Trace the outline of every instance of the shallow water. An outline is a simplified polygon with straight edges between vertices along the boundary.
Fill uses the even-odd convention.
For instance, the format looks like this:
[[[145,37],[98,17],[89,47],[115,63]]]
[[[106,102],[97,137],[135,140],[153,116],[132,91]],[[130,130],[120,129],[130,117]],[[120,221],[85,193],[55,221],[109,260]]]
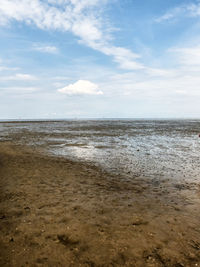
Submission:
[[[130,179],[141,176],[149,178],[155,178],[159,179],[164,178],[184,179],[192,181],[200,180],[200,139],[198,136],[200,132],[200,120],[79,120],[74,121],[20,122],[0,123],[0,141],[5,140],[14,139],[18,142],[36,146],[40,146],[46,149],[51,153],[64,156],[79,161],[85,161],[104,168],[107,171],[118,174]]]

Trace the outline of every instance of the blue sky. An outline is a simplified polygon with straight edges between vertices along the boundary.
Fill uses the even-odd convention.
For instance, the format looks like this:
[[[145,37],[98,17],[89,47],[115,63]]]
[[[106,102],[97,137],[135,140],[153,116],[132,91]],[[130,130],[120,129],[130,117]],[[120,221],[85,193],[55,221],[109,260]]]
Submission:
[[[0,119],[78,118],[181,118],[200,117],[200,1],[184,0],[180,1],[176,0],[69,0],[1,0],[0,5]]]

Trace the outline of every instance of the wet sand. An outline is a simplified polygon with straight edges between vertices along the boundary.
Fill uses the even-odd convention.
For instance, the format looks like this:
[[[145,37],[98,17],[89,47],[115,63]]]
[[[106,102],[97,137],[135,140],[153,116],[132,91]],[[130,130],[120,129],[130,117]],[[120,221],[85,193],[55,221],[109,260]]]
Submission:
[[[119,176],[109,174],[98,168],[82,163],[74,162],[60,157],[50,156],[39,150],[23,145],[18,145],[10,141],[1,141],[0,146],[0,225],[1,232],[0,239],[0,266],[142,266],[200,266],[200,183],[183,182],[167,179],[146,179],[139,177],[134,177],[128,181]]]

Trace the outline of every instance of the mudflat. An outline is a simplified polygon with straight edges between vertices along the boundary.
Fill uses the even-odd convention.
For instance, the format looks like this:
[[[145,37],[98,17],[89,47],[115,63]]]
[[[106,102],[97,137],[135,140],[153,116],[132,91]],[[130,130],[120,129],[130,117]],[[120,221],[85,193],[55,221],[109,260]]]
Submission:
[[[168,179],[164,180],[144,179],[137,177],[127,180],[120,176],[109,174],[99,168],[82,163],[73,162],[64,158],[47,155],[41,151],[22,145],[18,145],[11,141],[1,141],[0,146],[0,251],[0,266],[178,266],[200,266],[200,184],[196,182],[182,182]]]

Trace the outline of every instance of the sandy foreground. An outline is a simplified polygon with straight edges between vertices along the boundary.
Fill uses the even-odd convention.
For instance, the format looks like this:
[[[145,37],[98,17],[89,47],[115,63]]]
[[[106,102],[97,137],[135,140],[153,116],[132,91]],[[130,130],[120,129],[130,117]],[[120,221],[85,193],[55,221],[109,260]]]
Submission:
[[[0,266],[173,266],[177,267],[188,266],[200,266],[200,182],[185,182],[166,180],[134,178],[128,182],[123,177],[115,176],[106,173],[102,170],[86,164],[73,162],[67,159],[50,156],[29,147],[17,145],[11,142],[0,142]]]

